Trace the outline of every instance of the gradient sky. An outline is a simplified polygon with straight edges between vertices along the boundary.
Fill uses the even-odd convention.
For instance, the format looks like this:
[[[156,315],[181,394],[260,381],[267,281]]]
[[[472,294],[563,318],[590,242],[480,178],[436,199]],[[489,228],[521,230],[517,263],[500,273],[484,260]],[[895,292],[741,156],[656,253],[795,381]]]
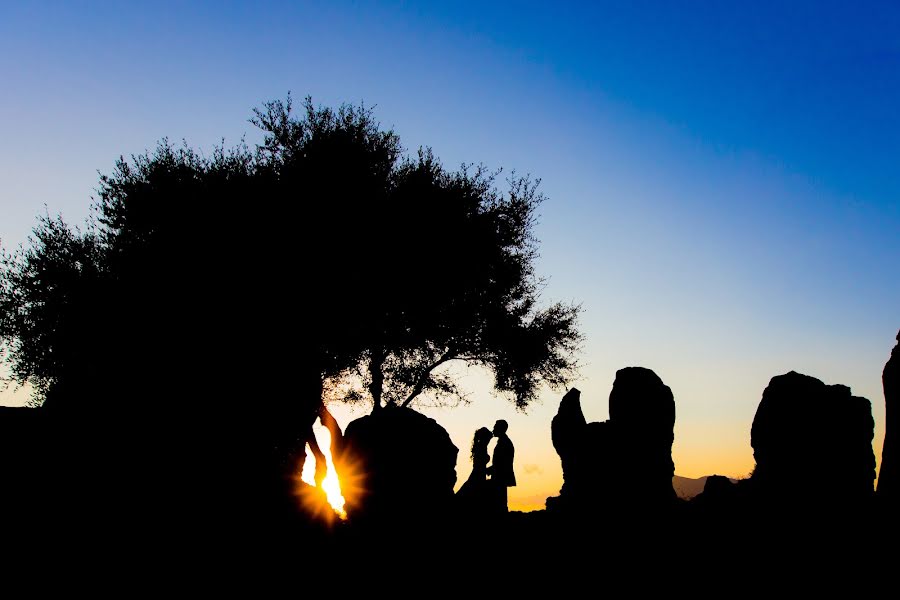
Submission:
[[[654,369],[674,392],[678,411],[673,452],[678,474],[694,477],[714,473],[743,476],[753,468],[749,426],[769,378],[793,370],[847,386],[874,403],[876,456],[880,457],[885,421],[880,375],[900,323],[900,11],[889,3],[838,2],[523,3],[305,2],[113,3],[0,2],[0,242],[8,251],[22,243],[44,209],[76,224],[84,221],[100,172],[111,172],[116,157],[150,150],[162,136],[208,150],[223,137],[226,144],[260,139],[247,120],[252,108],[289,92],[327,105],[365,101],[410,150],[428,144],[448,167],[471,161],[542,178],[539,273],[549,278],[544,297],[583,303],[584,366],[579,386],[588,419],[606,419],[608,394],[617,369],[633,364]],[[488,392],[483,373],[467,376],[473,402],[466,408],[425,410],[447,428],[460,450],[459,483],[470,471],[468,451],[473,430],[502,417],[509,421],[520,485],[509,492],[513,508],[533,508],[558,491],[562,473],[550,441],[550,422],[563,392],[549,392],[525,416]],[[0,391],[0,404],[21,404],[27,392]],[[354,414],[345,408],[334,409],[343,426]]]

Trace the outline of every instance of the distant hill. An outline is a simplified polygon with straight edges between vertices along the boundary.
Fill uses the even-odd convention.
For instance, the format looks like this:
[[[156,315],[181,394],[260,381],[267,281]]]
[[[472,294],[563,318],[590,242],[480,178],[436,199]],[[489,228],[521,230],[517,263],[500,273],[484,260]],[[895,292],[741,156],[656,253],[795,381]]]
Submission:
[[[690,499],[700,494],[703,490],[708,476],[693,479],[676,475],[673,478],[673,486],[678,497],[684,499]],[[737,479],[730,478],[733,484]]]

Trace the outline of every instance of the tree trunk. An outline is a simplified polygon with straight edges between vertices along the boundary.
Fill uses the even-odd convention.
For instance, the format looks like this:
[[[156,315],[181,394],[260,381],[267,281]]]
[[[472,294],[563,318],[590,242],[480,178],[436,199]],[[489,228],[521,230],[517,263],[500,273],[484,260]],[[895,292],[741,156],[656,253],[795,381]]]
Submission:
[[[327,460],[320,448],[314,434],[311,429],[307,436],[307,443],[315,461],[315,470],[314,479],[316,487],[322,488],[322,483],[327,474]]]
[[[342,454],[343,444],[343,434],[339,425],[336,420],[327,408],[323,405],[320,412],[320,421],[329,431],[331,437],[330,448],[333,459],[336,463]]]
[[[373,400],[373,413],[382,407],[382,401],[384,378],[382,368],[385,357],[383,351],[379,350],[373,352],[369,364],[369,369],[371,380],[369,386],[369,390]]]
[[[321,453],[316,443],[313,431],[313,426],[317,417],[324,406],[322,399],[324,386],[320,375],[315,381],[311,381],[309,388],[304,387],[303,392],[309,394],[309,404],[305,404],[306,400],[302,400],[299,427],[300,435],[295,447],[289,449],[292,457],[296,456],[301,459],[301,464],[304,459],[306,446],[309,445],[316,460],[318,472],[320,462],[324,466],[324,456],[319,457]],[[278,445],[289,444],[288,439],[296,435],[293,427],[297,427],[292,416],[285,421],[291,423],[291,428],[287,438],[278,440]]]

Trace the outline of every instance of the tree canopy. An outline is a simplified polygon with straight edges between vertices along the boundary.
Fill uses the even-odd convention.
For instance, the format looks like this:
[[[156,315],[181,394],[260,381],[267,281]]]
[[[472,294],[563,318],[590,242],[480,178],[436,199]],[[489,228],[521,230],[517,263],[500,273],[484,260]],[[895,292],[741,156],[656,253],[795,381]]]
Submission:
[[[367,397],[375,405],[408,405],[424,394],[445,398],[459,395],[454,378],[441,367],[457,360],[486,367],[495,375],[495,387],[523,408],[533,401],[541,384],[563,385],[574,373],[579,307],[560,303],[542,306],[538,295],[543,283],[534,272],[536,210],[543,198],[534,179],[512,175],[504,192],[497,190],[496,175],[476,166],[447,171],[428,149],[408,157],[394,132],[383,130],[365,106],[317,107],[307,98],[298,116],[289,97],[256,110],[251,121],[265,133],[260,146],[217,147],[210,157],[163,140],[154,152],[118,161],[112,174],[101,176],[94,221],[82,232],[50,217],[41,220],[28,246],[4,257],[0,281],[0,339],[7,344],[15,378],[32,382],[47,404],[121,405],[161,393],[160,388],[179,387],[183,400],[194,403],[288,403],[297,398],[297,381],[359,379],[349,398]]]

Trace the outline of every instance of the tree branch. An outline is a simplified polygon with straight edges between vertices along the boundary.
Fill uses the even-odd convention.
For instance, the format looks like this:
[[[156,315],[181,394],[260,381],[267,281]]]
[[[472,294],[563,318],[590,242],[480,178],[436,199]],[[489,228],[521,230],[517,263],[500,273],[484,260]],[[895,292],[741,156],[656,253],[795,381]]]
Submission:
[[[410,394],[400,406],[404,408],[408,406],[414,398],[422,392],[430,374],[437,367],[451,360],[458,358],[455,353],[453,348],[449,348],[438,360],[427,367],[423,371]]]

